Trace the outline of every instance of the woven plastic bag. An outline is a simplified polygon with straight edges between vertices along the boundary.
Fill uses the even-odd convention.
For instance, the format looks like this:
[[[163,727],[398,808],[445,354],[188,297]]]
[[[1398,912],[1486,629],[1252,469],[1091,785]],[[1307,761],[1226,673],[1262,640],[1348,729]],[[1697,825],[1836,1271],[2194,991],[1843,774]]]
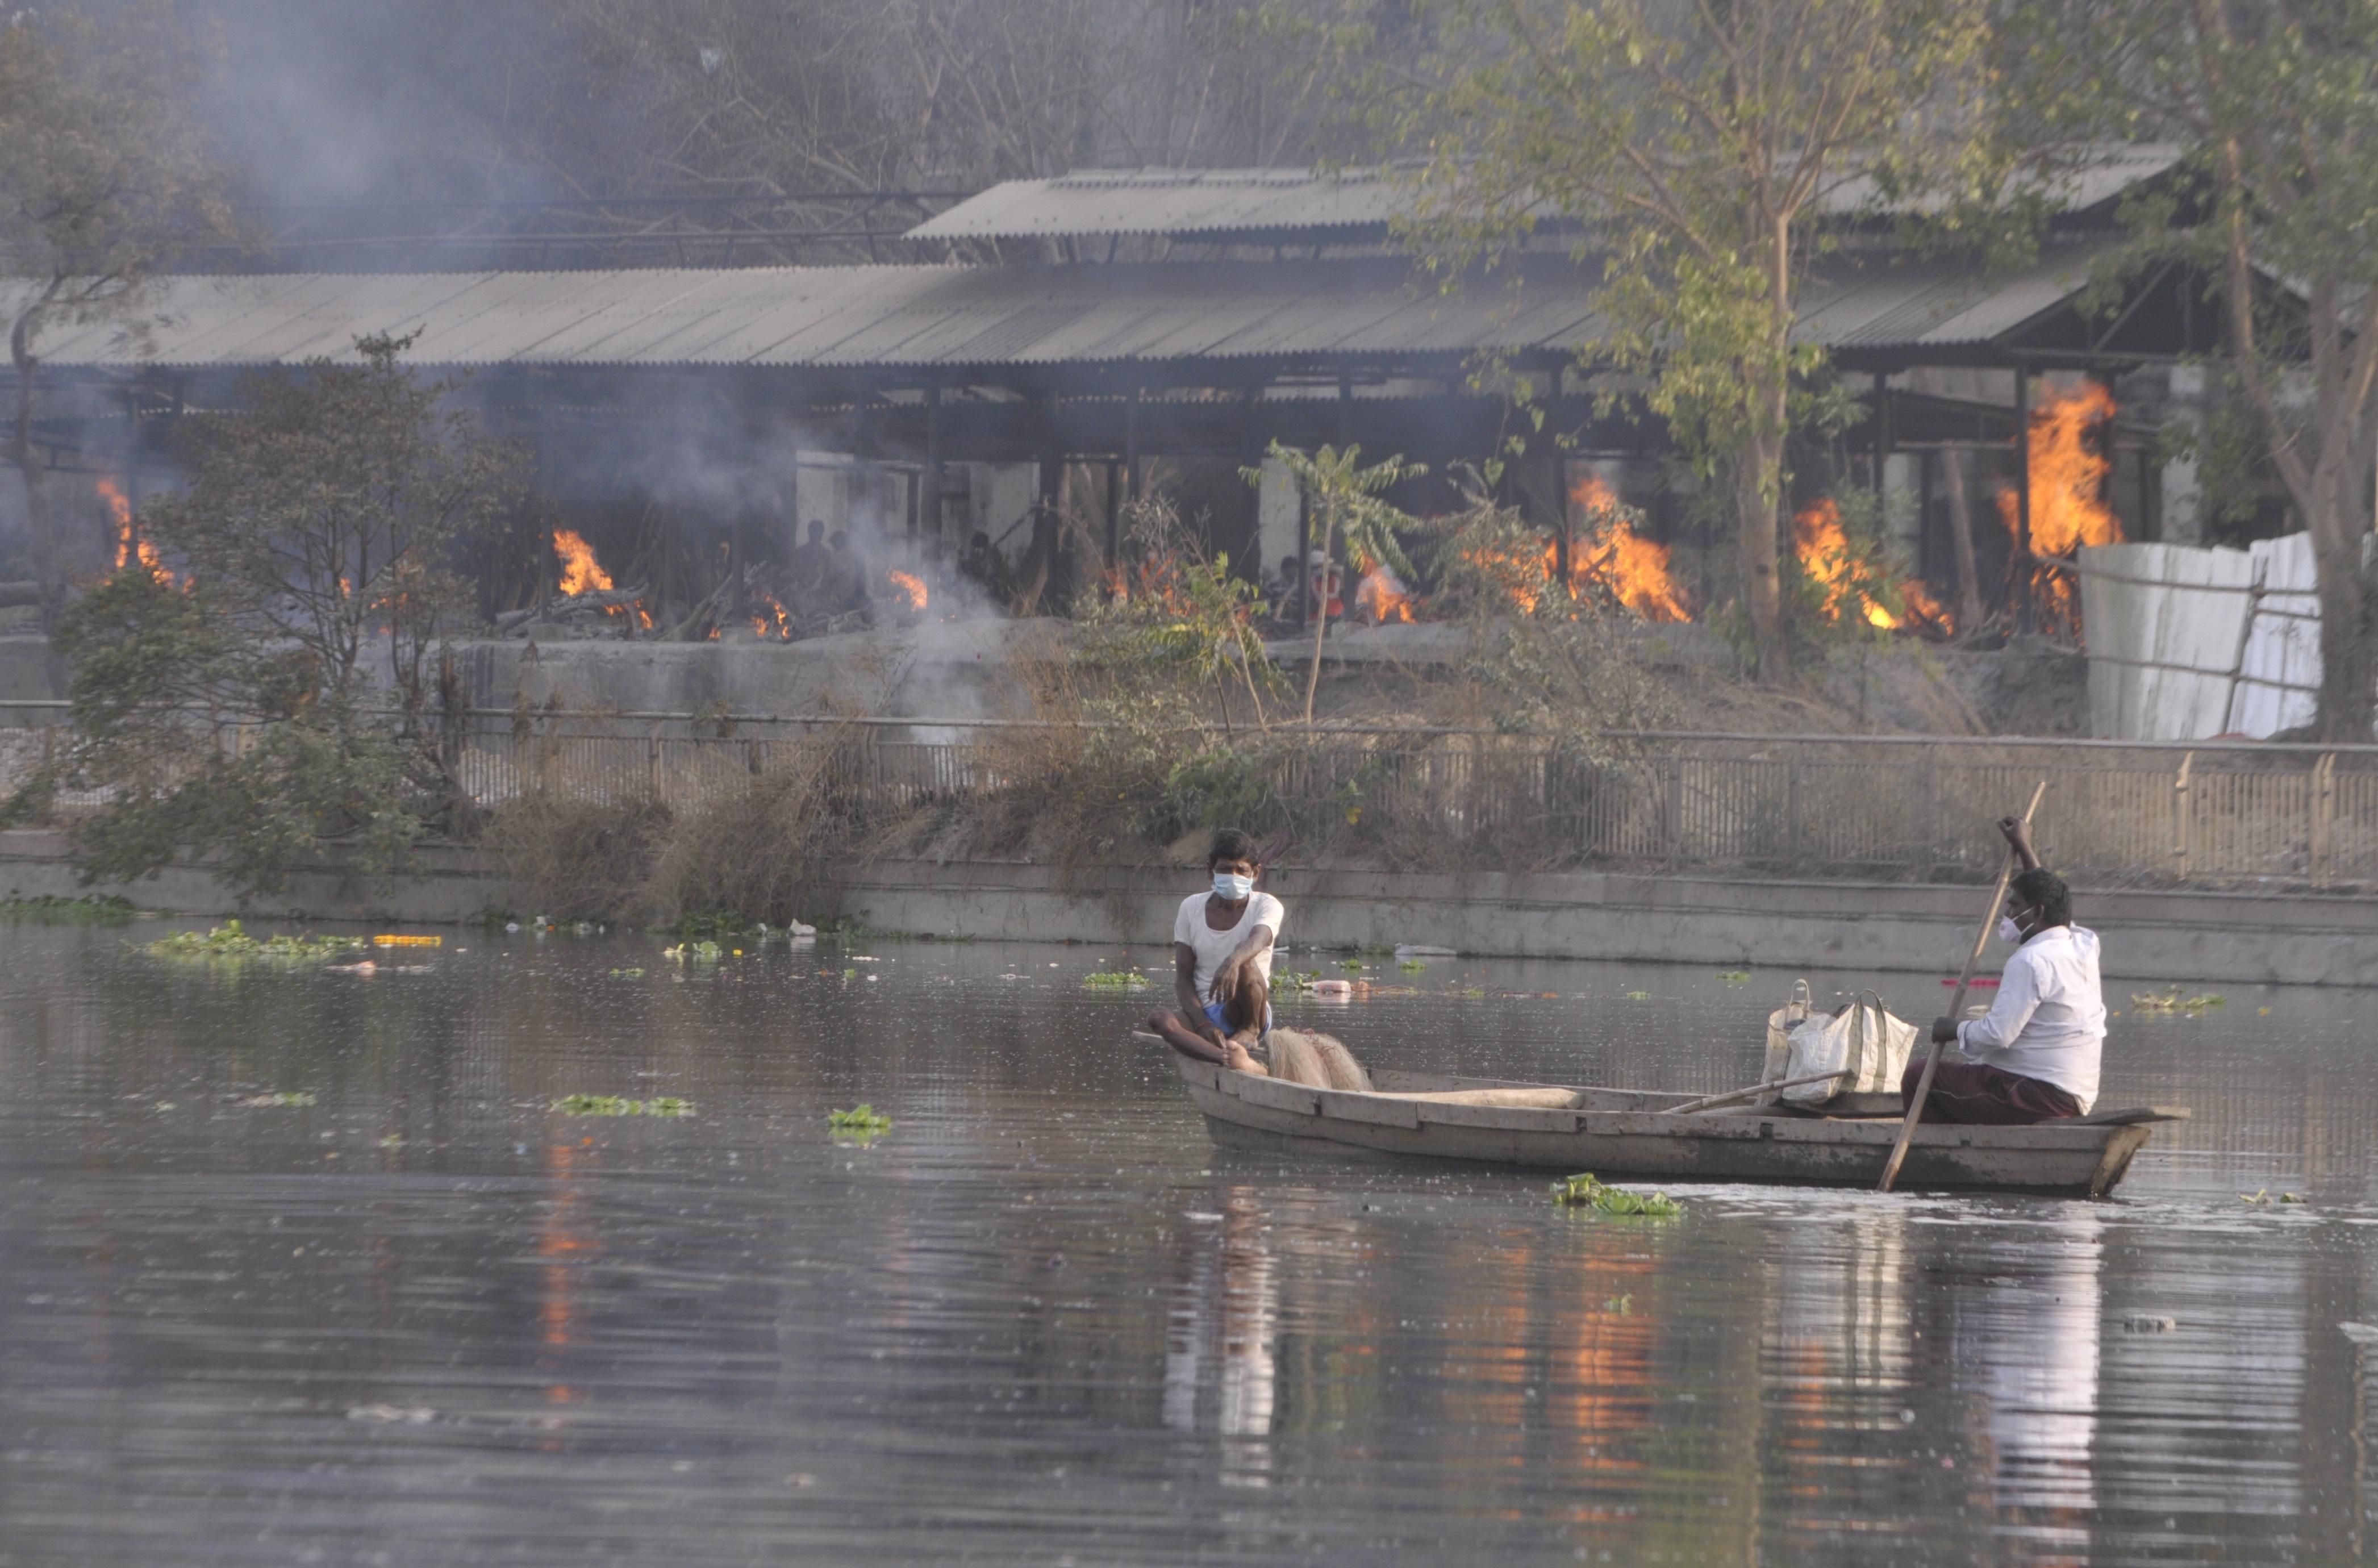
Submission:
[[[1791,1075],[1787,1070],[1790,1059],[1789,1037],[1792,1031],[1810,1018],[1812,1010],[1810,993],[1806,979],[1796,980],[1786,1006],[1771,1013],[1767,1022],[1766,1045],[1761,1082],[1780,1082]],[[1767,1096],[1762,1103],[1771,1102],[1773,1096]]]
[[[1827,1082],[1809,1083],[1780,1092],[1783,1101],[1812,1106],[1843,1093],[1896,1092],[1916,1040],[1916,1026],[1891,1014],[1874,991],[1854,993],[1850,1006],[1835,1016],[1813,1014],[1788,1029],[1784,1073],[1769,1073],[1769,1082],[1839,1071],[1848,1076]]]

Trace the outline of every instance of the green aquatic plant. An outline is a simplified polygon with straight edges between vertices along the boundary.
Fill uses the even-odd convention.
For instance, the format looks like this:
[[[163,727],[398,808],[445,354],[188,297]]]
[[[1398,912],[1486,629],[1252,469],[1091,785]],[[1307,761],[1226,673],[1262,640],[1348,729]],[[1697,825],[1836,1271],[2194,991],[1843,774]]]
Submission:
[[[1149,984],[1145,975],[1135,971],[1095,971],[1085,975],[1080,983],[1086,988],[1099,991],[1123,992],[1135,992],[1147,989]]]
[[[1682,1212],[1681,1205],[1663,1192],[1644,1193],[1603,1184],[1591,1172],[1572,1176],[1551,1185],[1555,1203],[1565,1206],[1591,1207],[1607,1215],[1671,1218]]]
[[[677,1097],[667,1096],[648,1100],[633,1100],[621,1097],[574,1093],[556,1099],[549,1107],[555,1112],[568,1116],[639,1116],[668,1118],[691,1116],[694,1109],[691,1102]]]
[[[2226,1006],[2226,996],[2210,993],[2183,996],[2177,984],[2162,994],[2134,994],[2132,998],[2135,1011],[2144,1016],[2159,1017],[2177,1016],[2202,1017],[2209,1010]]]
[[[609,976],[615,978],[625,978],[629,979],[643,978],[646,972],[644,969],[640,967],[627,967],[609,970]]]
[[[1301,971],[1291,970],[1279,970],[1272,976],[1271,989],[1275,994],[1291,993],[1310,993],[1322,976],[1316,971]]]
[[[839,1139],[855,1139],[864,1141],[887,1134],[893,1124],[892,1118],[877,1110],[870,1104],[863,1103],[849,1110],[836,1109],[829,1113],[830,1136]]]
[[[1459,994],[1466,999],[1483,999],[1486,995],[1483,988],[1475,987],[1468,987],[1462,989]]]
[[[317,1097],[313,1092],[277,1092],[248,1096],[237,1102],[240,1106],[254,1108],[282,1107],[309,1107],[317,1104]]]
[[[1341,960],[1339,967],[1350,971],[1360,971],[1365,968],[1364,963],[1359,958]]]
[[[1749,971],[1719,971],[1717,978],[1727,983],[1745,983],[1751,980],[1752,976]]]
[[[1403,972],[1409,974],[1418,974],[1425,971],[1426,966],[1423,960],[1416,959],[1408,959],[1399,961],[1399,969]]]
[[[133,902],[116,896],[64,897],[56,894],[28,898],[13,896],[0,901],[0,919],[21,923],[55,925],[118,925],[128,923],[138,912]]]
[[[717,963],[725,955],[725,949],[715,941],[703,940],[696,942],[690,941],[663,950],[663,958],[683,964],[687,962]]]
[[[179,932],[148,944],[146,951],[158,958],[234,966],[260,962],[291,965],[322,960],[343,952],[362,948],[366,944],[361,937],[274,935],[260,941],[246,933],[240,921],[234,920],[202,934],[191,931]]]
[[[1624,993],[1626,999],[1632,1001],[1644,1001],[1651,999],[1651,994],[1647,991],[1634,990]]]

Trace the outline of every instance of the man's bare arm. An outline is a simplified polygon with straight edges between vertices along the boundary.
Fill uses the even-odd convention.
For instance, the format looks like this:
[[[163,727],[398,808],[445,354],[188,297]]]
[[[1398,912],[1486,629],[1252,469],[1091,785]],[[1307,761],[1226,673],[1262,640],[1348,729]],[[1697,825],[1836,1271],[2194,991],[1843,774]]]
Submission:
[[[2020,818],[2012,816],[2000,819],[1998,826],[2017,855],[2024,871],[2041,869],[2042,862],[2033,847],[2028,825]]]

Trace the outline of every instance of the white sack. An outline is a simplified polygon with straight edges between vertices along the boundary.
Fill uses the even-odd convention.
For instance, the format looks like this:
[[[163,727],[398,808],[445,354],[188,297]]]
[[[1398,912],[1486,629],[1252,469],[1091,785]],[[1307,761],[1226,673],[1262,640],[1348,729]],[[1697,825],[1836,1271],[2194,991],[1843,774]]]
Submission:
[[[1787,1037],[1785,1070],[1777,1075],[1771,1067],[1769,1081],[1847,1070],[1847,1078],[1784,1090],[1780,1097],[1790,1104],[1817,1105],[1841,1093],[1896,1092],[1916,1040],[1916,1026],[1887,1012],[1876,993],[1855,995],[1851,1006],[1836,1016],[1813,1015],[1791,1029]]]

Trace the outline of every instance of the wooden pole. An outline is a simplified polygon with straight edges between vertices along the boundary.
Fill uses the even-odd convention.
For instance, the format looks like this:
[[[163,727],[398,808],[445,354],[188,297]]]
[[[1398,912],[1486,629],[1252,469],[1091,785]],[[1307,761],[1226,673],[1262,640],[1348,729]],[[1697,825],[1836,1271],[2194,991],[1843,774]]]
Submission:
[[[1947,1043],[1934,1040],[1899,1136],[1887,1163],[1878,1190],[1885,1192],[1891,1190],[1903,1164],[1921,1116]],[[1996,925],[2018,859],[2011,845],[1989,904],[1953,994],[1948,1017],[1957,1018],[1978,960]],[[2047,780],[2040,780],[2020,820],[2028,827],[2045,793]]]

